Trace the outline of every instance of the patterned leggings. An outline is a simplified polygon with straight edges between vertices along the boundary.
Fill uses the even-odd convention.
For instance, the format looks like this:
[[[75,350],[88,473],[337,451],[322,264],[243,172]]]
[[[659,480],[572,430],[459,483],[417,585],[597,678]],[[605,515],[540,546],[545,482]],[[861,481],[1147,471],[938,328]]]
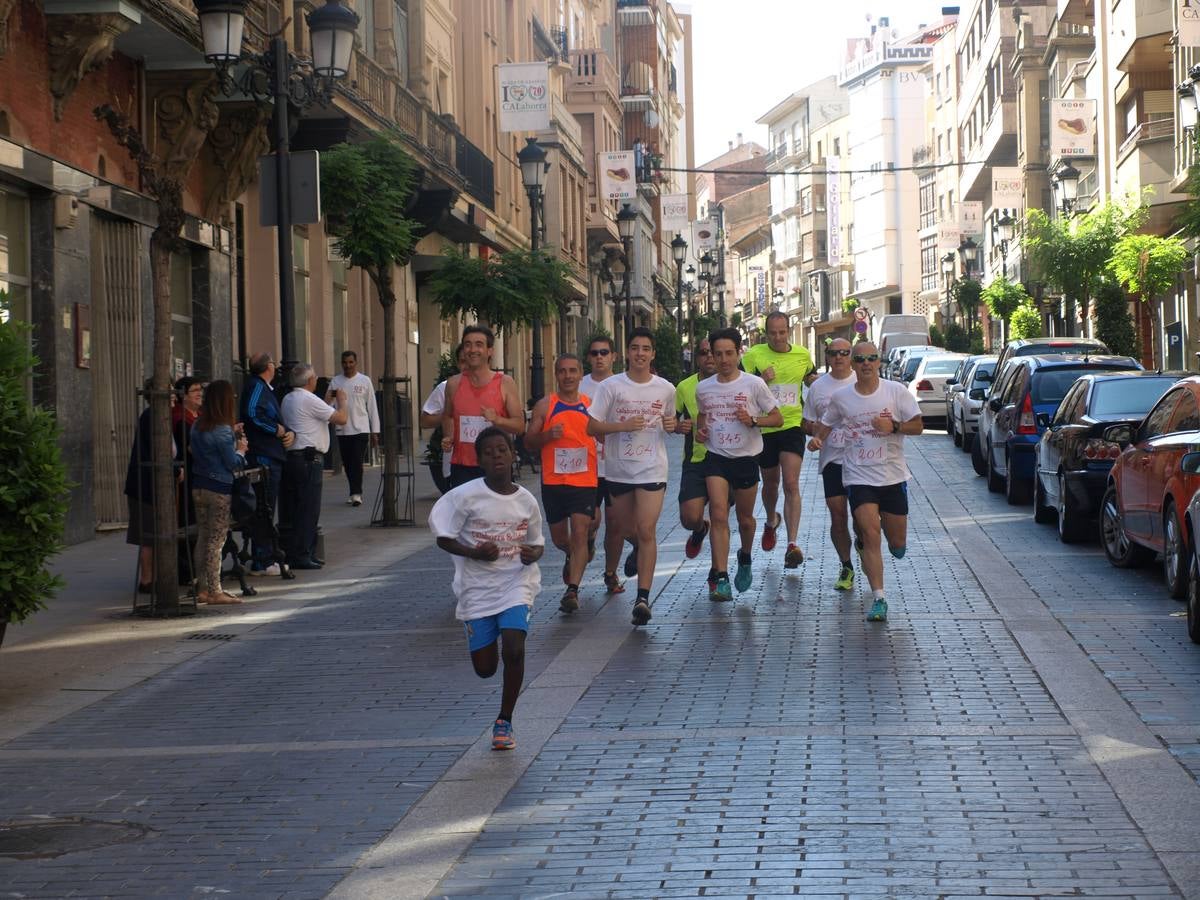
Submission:
[[[198,538],[195,551],[195,567],[197,574],[197,591],[201,594],[215,594],[221,592],[221,551],[228,531],[232,496],[196,488],[192,493],[198,527]]]

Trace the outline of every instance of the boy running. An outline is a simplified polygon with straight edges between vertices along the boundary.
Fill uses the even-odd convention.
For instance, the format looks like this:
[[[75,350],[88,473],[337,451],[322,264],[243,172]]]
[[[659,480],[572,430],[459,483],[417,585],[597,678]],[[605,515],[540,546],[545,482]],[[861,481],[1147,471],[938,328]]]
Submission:
[[[456,618],[463,621],[474,671],[483,679],[495,674],[501,653],[504,665],[501,707],[493,728],[493,750],[512,750],[515,746],[511,717],[523,682],[525,643],[532,604],[540,589],[540,571],[535,564],[544,552],[540,510],[534,496],[511,480],[515,451],[508,435],[498,427],[487,427],[478,434],[474,448],[484,475],[450,491],[436,502],[428,520],[440,548],[454,555],[455,573],[451,586],[457,598]]]
[[[563,354],[555,362],[556,391],[540,400],[534,407],[524,443],[532,451],[541,451],[542,498],[553,543],[567,555],[562,576],[567,589],[560,601],[560,611],[569,615],[579,609],[578,590],[588,559],[589,532],[596,510],[598,480],[596,442],[587,432],[589,398],[578,391],[583,369],[580,361],[575,355]]]
[[[633,625],[645,625],[651,618],[650,594],[657,557],[656,528],[663,504],[668,470],[665,434],[675,430],[675,388],[668,381],[650,373],[655,354],[653,333],[645,327],[631,329],[627,343],[628,371],[607,379],[590,405],[589,435],[604,435],[606,478],[614,509],[614,518],[622,533],[633,537],[637,546],[637,595],[632,613]],[[605,568],[605,584],[609,589],[616,581],[615,571]]]
[[[880,356],[872,342],[859,342],[853,349],[851,358],[857,378],[856,384],[834,394],[818,426],[812,442],[818,450],[834,428],[842,429],[845,439],[842,474],[857,532],[862,543],[861,560],[875,599],[866,620],[881,623],[887,619],[881,548],[881,527],[892,555],[899,559],[905,555],[908,506],[907,481],[910,475],[903,453],[903,437],[922,434],[923,422],[917,402],[901,383],[879,379]]]
[[[624,592],[624,584],[616,580],[615,573],[623,542],[620,528],[614,524],[612,500],[607,487],[603,439],[596,439],[598,484],[596,510],[588,541],[589,562],[594,554],[595,537],[600,525],[602,507],[605,527],[604,549],[605,555],[604,570],[615,574],[611,583],[605,578],[606,590],[610,595]],[[593,401],[603,382],[613,375],[612,369],[615,361],[615,346],[613,340],[605,335],[599,335],[590,339],[588,353],[591,371],[581,379],[579,392]]]
[[[708,338],[697,341],[695,358],[696,372],[681,381],[676,388],[676,407],[679,418],[675,432],[685,434],[684,454],[678,498],[680,523],[691,532],[685,546],[685,553],[689,560],[698,556],[709,529],[709,522],[703,517],[708,497],[703,467],[706,451],[705,445],[693,437],[694,424],[699,414],[697,402],[697,385],[714,374],[715,368]],[[716,583],[716,571],[710,567],[707,584],[711,594]]]
[[[784,496],[783,520],[786,525],[788,545],[785,557],[785,568],[797,568],[805,558],[796,544],[801,513],[799,480],[806,439],[803,429],[803,389],[809,378],[815,376],[815,367],[807,349],[789,342],[789,319],[786,313],[774,310],[766,318],[767,343],[752,346],[746,352],[741,363],[746,372],[758,375],[767,383],[783,414],[783,423],[777,427],[764,427],[762,434],[763,449],[758,460],[763,482],[763,502],[766,515],[761,543],[763,551],[772,551],[777,543],[776,533],[780,523],[776,510],[781,480]]]
[[[752,582],[751,553],[756,527],[754,513],[759,477],[757,458],[763,449],[762,427],[778,427],[784,419],[775,397],[762,379],[738,369],[742,338],[736,329],[728,328],[712,332],[709,337],[717,375],[698,384],[697,391],[698,408],[697,438],[708,446],[703,466],[710,505],[712,566],[716,571],[716,584],[709,594],[712,601],[731,601],[732,597],[727,569],[730,540],[729,499],[732,491],[741,541],[735,583],[738,593],[748,590]]]
[[[819,472],[822,476],[825,499],[830,516],[830,538],[842,566],[834,588],[841,591],[849,590],[853,587],[855,572],[851,558],[850,516],[846,489],[843,482],[842,456],[844,451],[840,434],[832,434],[819,450]],[[851,344],[847,339],[838,338],[826,345],[827,371],[809,389],[805,402],[811,417],[804,420],[803,425],[807,434],[816,435],[820,418],[827,410],[834,394],[856,383],[857,379],[850,360]],[[810,449],[817,450],[814,442],[810,441]]]

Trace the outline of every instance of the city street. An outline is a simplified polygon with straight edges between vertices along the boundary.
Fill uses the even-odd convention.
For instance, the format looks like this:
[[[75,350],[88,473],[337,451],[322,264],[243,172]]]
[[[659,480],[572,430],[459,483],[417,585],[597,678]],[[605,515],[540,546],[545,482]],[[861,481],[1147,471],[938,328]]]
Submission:
[[[1065,546],[1024,507],[1010,507],[974,475],[968,458],[936,431],[907,442],[913,474],[908,556],[886,562],[890,622],[866,624],[870,593],[862,575],[850,596],[832,590],[837,571],[814,459],[804,467],[801,544],[809,558],[796,575],[782,571],[783,549],[755,554],[753,587],[731,604],[713,605],[704,590],[708,545],[696,561],[685,560],[671,483],[663,516],[653,622],[638,630],[628,624],[632,592],[604,600],[599,560],[589,568],[579,614],[559,615],[561,554],[549,547],[527,652],[526,688],[515,712],[515,752],[489,750],[500,685],[473,675],[449,590],[450,556],[412,537],[391,557],[373,542],[371,563],[328,581],[325,592],[257,615],[253,604],[196,619],[178,641],[187,651],[164,670],[0,742],[0,822],[62,820],[62,843],[23,858],[0,857],[0,897],[526,897],[1017,896],[1200,897],[1200,648],[1189,643],[1180,604],[1166,597],[1158,568],[1115,570],[1097,545]],[[679,439],[671,439],[673,478],[678,478]]]

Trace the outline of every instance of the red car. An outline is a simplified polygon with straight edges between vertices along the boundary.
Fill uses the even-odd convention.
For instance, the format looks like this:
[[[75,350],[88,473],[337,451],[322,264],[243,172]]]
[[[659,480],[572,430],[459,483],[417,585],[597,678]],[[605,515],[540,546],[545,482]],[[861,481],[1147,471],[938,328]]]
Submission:
[[[1100,511],[1100,538],[1109,562],[1118,567],[1132,567],[1148,560],[1154,551],[1162,554],[1167,590],[1173,598],[1183,598],[1187,589],[1191,546],[1181,521],[1191,499],[1200,487],[1200,474],[1192,456],[1184,466],[1184,456],[1200,450],[1200,377],[1194,376],[1181,380],[1168,390],[1138,426],[1114,425],[1104,431],[1104,439],[1125,447],[1112,469]]]

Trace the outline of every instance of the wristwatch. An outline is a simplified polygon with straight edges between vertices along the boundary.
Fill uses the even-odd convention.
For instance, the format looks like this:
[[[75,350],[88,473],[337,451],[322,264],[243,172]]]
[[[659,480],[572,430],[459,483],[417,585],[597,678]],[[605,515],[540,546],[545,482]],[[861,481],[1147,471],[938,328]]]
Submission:
[[[892,433],[894,434],[900,432],[902,424],[898,420],[893,420],[893,426]]]
[[[756,428],[760,427],[757,416],[751,416],[751,425]]]

